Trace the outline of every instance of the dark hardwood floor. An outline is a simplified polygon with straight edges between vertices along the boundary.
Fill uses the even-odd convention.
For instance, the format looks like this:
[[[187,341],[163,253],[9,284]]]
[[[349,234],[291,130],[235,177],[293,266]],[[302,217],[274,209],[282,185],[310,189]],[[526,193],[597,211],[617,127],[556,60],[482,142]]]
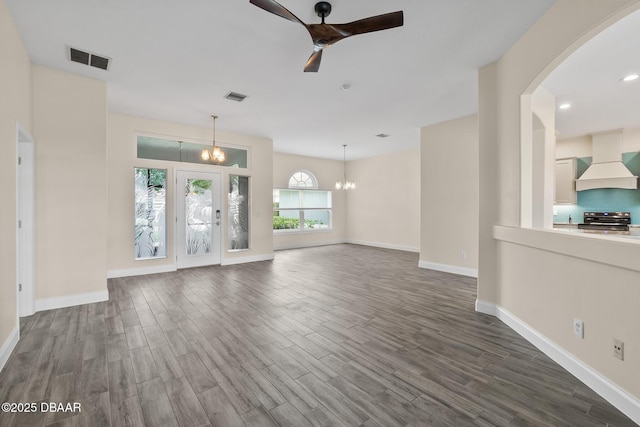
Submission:
[[[0,402],[81,402],[81,412],[0,413],[0,426],[296,426],[459,426],[472,425],[627,426],[635,424],[497,319],[474,312],[475,280],[417,268],[418,254],[352,245],[338,245],[277,252],[275,261],[232,266],[186,269],[179,272],[109,280],[109,302],[48,311],[21,319],[21,340],[0,376]]]

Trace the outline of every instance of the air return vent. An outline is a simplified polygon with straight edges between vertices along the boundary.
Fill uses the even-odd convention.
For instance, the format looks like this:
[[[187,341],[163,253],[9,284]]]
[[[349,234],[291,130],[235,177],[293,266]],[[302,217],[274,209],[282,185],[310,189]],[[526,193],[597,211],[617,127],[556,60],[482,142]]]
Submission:
[[[241,102],[248,96],[246,95],[234,92],[229,92],[223,97],[225,98],[234,101],[239,102]]]
[[[107,70],[110,62],[110,58],[98,55],[88,52],[80,50],[75,48],[69,47],[69,58],[71,61],[98,68],[105,70]]]

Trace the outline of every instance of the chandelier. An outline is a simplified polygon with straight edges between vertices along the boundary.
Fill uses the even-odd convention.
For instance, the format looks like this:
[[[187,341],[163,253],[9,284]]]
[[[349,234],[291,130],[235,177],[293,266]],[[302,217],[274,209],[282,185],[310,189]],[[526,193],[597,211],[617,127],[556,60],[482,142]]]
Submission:
[[[344,190],[355,189],[356,185],[354,181],[347,180],[346,173],[346,143],[343,146],[343,179],[341,182],[340,180],[336,182],[335,187],[338,190]]]
[[[214,163],[219,163],[224,162],[225,158],[225,153],[219,148],[221,147],[216,146],[215,137],[215,122],[218,116],[212,114],[213,124],[213,132],[212,149],[210,150],[206,148],[202,150],[201,155],[201,159],[206,161],[210,161]]]

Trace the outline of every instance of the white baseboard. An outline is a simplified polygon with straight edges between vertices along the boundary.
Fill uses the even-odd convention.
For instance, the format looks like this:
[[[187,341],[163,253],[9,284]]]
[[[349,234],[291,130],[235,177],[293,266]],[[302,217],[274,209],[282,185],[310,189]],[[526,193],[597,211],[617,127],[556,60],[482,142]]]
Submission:
[[[229,258],[222,260],[221,264],[222,266],[238,264],[253,262],[265,261],[269,261],[274,259],[274,253],[258,255],[253,256],[239,257]]]
[[[478,277],[478,270],[474,269],[456,266],[451,265],[434,263],[420,260],[419,263],[419,268],[428,269],[449,273],[471,277],[476,278]]]
[[[346,243],[346,241],[325,241],[321,242],[308,243],[298,244],[282,245],[274,246],[275,251],[295,249],[300,249],[314,247],[326,246]]]
[[[640,400],[630,394],[624,390],[557,344],[503,308],[489,302],[476,300],[476,311],[495,316],[522,336],[528,341],[576,377],[635,422],[640,425]]]
[[[476,311],[482,313],[498,317],[498,312],[497,307],[495,304],[484,301],[477,299],[476,300],[475,307]]]
[[[400,245],[391,244],[376,242],[365,241],[348,239],[345,243],[376,247],[387,249],[398,250],[408,252],[420,253],[420,248],[416,247]]]
[[[166,265],[143,267],[127,269],[109,270],[107,272],[107,278],[115,278],[137,276],[151,274],[164,273],[169,272],[173,272],[177,271],[176,264],[170,264]]]
[[[59,297],[40,299],[35,301],[36,307],[36,311],[42,311],[87,304],[101,302],[110,300],[108,290],[106,290],[79,294],[77,294]]]
[[[3,369],[12,352],[16,346],[19,340],[19,323],[11,332],[5,341],[0,348],[0,371]]]

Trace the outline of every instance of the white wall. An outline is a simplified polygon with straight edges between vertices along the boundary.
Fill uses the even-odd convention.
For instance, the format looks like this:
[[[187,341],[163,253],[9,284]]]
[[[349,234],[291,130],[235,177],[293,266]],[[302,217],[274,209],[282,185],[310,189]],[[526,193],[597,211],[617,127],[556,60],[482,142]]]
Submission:
[[[555,158],[578,157],[591,157],[592,153],[591,142],[592,144],[591,136],[587,135],[583,136],[563,139],[557,141]],[[623,153],[640,151],[640,129],[624,129],[623,134],[622,151]]]
[[[487,312],[498,313],[533,339],[543,343],[549,354],[610,400],[640,424],[640,337],[636,327],[640,322],[640,312],[635,305],[640,299],[640,268],[636,262],[640,257],[640,244],[550,231],[520,229],[520,192],[522,117],[531,115],[531,105],[521,104],[522,94],[529,95],[560,62],[587,40],[617,20],[640,7],[640,1],[558,0],[542,18],[496,63],[487,65],[480,70],[479,92],[480,164],[480,243],[478,307]],[[625,341],[625,362],[613,358],[611,349],[614,336]],[[585,321],[585,338],[580,339],[571,335],[574,317]]]
[[[63,299],[85,295],[86,299],[74,303],[91,302],[108,298],[106,276],[107,211],[106,184],[106,83],[40,66],[33,66],[33,103],[35,151],[35,246],[36,311],[67,305]]]
[[[273,153],[273,188],[287,188],[289,179],[294,172],[301,170],[308,170],[318,179],[318,189],[332,190],[332,231],[294,232],[274,233],[273,238],[274,249],[282,249],[341,243],[346,240],[346,192],[334,190],[335,182],[343,177],[343,162],[339,161],[279,153]]]
[[[157,271],[169,271],[175,268],[174,235],[174,222],[168,219],[175,218],[174,207],[174,169],[218,172],[222,174],[223,208],[224,224],[228,210],[226,195],[229,174],[250,175],[250,227],[251,233],[250,250],[234,252],[222,251],[222,264],[265,259],[271,259],[273,255],[272,224],[272,185],[273,181],[272,140],[219,131],[215,132],[218,143],[247,147],[251,150],[249,170],[238,170],[217,166],[143,159],[137,159],[136,135],[140,134],[210,144],[213,129],[197,127],[130,116],[110,113],[108,117],[108,206],[109,210],[107,264],[110,277],[123,276]],[[134,200],[133,173],[135,167],[163,168],[167,170],[167,257],[162,259],[134,260]],[[221,237],[226,249],[227,231],[225,227]]]
[[[16,252],[16,161],[17,157],[16,144],[16,127],[18,123],[28,132],[32,133],[31,80],[31,64],[25,48],[3,0],[0,3],[0,151],[0,192],[2,199],[0,206],[0,245],[0,369],[2,368],[18,337],[17,307]]]
[[[478,256],[478,124],[477,114],[426,127],[421,128],[421,186],[420,267],[433,269],[471,276],[477,276]]]
[[[356,181],[357,188],[347,193],[347,237],[349,242],[415,252],[419,252],[420,238],[420,149],[416,149],[348,162],[347,169],[347,178]]]

